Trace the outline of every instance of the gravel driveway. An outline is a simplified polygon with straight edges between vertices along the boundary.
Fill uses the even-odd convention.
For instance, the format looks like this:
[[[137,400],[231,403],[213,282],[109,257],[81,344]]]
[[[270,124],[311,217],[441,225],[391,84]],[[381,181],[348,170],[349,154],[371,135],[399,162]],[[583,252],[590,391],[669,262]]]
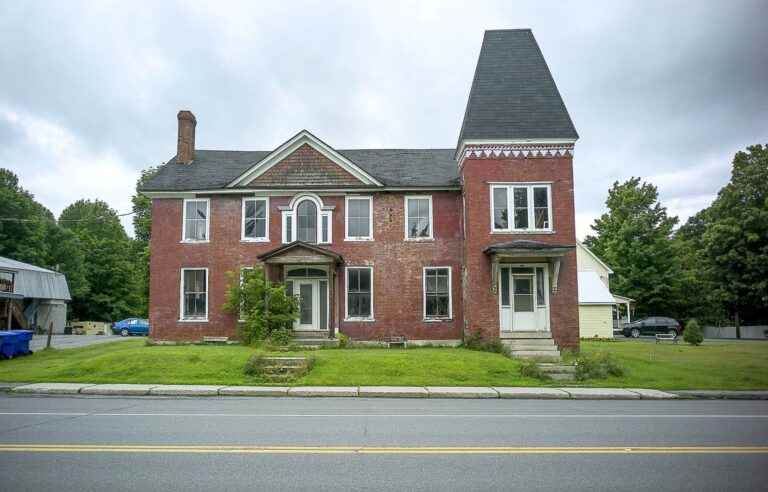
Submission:
[[[70,348],[81,347],[96,344],[130,339],[133,337],[122,337],[118,335],[53,335],[52,340],[52,347],[61,349],[66,348]],[[44,348],[47,341],[47,335],[41,334],[33,335],[30,345],[31,350],[36,351]]]

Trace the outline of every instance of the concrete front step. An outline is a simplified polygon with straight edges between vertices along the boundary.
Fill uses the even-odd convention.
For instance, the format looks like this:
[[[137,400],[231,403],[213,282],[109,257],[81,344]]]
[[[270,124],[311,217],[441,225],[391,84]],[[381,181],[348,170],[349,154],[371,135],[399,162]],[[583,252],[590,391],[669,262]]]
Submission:
[[[553,345],[547,345],[525,344],[510,344],[509,347],[511,351],[536,351],[555,352],[560,353],[557,347]]]
[[[503,340],[510,339],[552,339],[552,334],[548,331],[511,331],[507,332],[501,332],[500,338]]]
[[[524,344],[525,345],[534,345],[544,347],[550,346],[554,347],[555,345],[553,338],[531,338],[529,339],[502,339],[502,343],[512,346]]]
[[[328,339],[330,334],[328,330],[293,330],[293,337],[299,339],[309,339],[313,338],[318,339]]]
[[[560,381],[573,381],[575,380],[575,376],[574,374],[564,373],[550,373],[548,375],[550,379]]]
[[[309,347],[332,346],[339,346],[339,339],[319,338],[295,338],[292,340],[292,344],[297,345],[301,347]]]

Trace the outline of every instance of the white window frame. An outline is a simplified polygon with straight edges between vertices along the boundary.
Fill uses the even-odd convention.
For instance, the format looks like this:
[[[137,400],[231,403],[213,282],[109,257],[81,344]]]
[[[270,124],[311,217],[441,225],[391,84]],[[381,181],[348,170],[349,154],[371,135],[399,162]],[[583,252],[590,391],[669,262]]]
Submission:
[[[281,227],[282,242],[285,244],[290,243],[296,240],[298,233],[297,210],[302,201],[309,200],[315,204],[317,211],[316,225],[317,231],[317,236],[315,244],[332,244],[333,234],[333,220],[332,210],[327,210],[319,196],[312,194],[302,194],[293,198],[287,210],[282,210]],[[322,241],[322,218],[327,216],[328,232],[328,241]],[[289,216],[291,219],[291,237],[288,237],[286,224]]]
[[[375,321],[374,300],[374,273],[373,266],[367,266],[346,266],[344,275],[345,291],[344,295],[345,313],[345,317],[344,321],[357,322],[371,322]],[[348,295],[349,291],[349,269],[367,269],[370,271],[371,299],[371,312],[369,317],[349,317],[349,299]]]
[[[405,241],[430,241],[434,240],[434,225],[433,202],[432,195],[405,195],[404,200],[404,225]],[[421,237],[413,238],[409,237],[408,222],[408,201],[418,199],[424,199],[428,200],[429,206],[429,237]]]
[[[180,290],[179,315],[179,322],[191,323],[198,322],[208,322],[209,314],[210,279],[208,267],[187,267],[181,268],[180,283],[179,292]],[[184,313],[184,273],[187,271],[199,271],[201,270],[205,271],[206,284],[205,311],[205,318],[185,318]]]
[[[373,241],[373,197],[369,195],[345,195],[345,241]],[[369,205],[369,234],[366,236],[349,236],[349,202],[355,200],[367,200]]]
[[[269,197],[263,197],[243,197],[241,205],[241,241],[246,242],[269,242],[269,230],[270,222]],[[246,211],[246,203],[250,201],[256,202],[261,201],[265,203],[266,220],[265,224],[265,235],[262,237],[248,237],[245,235]]]
[[[210,233],[211,211],[211,205],[210,198],[190,198],[186,199],[183,199],[182,210],[182,234],[181,243],[207,243],[211,241]],[[206,240],[186,239],[186,237],[187,202],[206,202],[207,211],[206,226]]]
[[[437,321],[449,321],[453,319],[452,312],[452,267],[448,266],[428,266],[423,267],[422,278],[422,293],[423,315],[424,321],[432,322]],[[432,270],[435,269],[448,269],[448,294],[449,298],[448,315],[447,317],[439,316],[428,316],[426,312],[427,287],[426,282],[426,276],[427,270]]]
[[[492,233],[549,233],[553,231],[552,189],[551,183],[495,183],[490,185],[489,201],[490,203],[490,225]],[[515,228],[514,217],[514,188],[523,188],[527,189],[528,217],[529,228]],[[535,228],[535,209],[533,201],[533,188],[547,188],[548,228]],[[507,194],[508,228],[496,228],[494,217],[494,189],[506,189]]]

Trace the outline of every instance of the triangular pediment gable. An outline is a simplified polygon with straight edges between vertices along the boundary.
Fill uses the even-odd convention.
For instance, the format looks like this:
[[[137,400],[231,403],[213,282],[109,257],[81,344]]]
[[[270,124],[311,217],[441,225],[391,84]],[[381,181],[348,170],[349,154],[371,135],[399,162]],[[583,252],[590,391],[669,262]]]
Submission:
[[[317,246],[299,241],[294,242],[281,246],[258,256],[259,260],[266,263],[305,264],[338,264],[343,263],[343,259],[339,254],[327,249]]]
[[[303,130],[252,166],[229,184],[228,187],[252,187],[256,186],[273,187],[320,187],[383,186],[379,181],[348,159],[306,130]]]

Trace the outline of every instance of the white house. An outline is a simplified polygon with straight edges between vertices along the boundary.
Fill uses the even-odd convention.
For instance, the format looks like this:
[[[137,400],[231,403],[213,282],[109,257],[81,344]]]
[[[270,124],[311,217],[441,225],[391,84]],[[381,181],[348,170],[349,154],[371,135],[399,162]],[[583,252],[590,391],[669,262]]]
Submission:
[[[623,322],[630,322],[630,307],[633,300],[625,297],[615,295],[610,292],[610,276],[614,271],[581,242],[577,242],[577,261],[580,338],[613,338],[614,318]],[[622,319],[619,315],[619,305],[625,306],[626,312],[626,317]],[[615,309],[617,314],[613,315]]]

